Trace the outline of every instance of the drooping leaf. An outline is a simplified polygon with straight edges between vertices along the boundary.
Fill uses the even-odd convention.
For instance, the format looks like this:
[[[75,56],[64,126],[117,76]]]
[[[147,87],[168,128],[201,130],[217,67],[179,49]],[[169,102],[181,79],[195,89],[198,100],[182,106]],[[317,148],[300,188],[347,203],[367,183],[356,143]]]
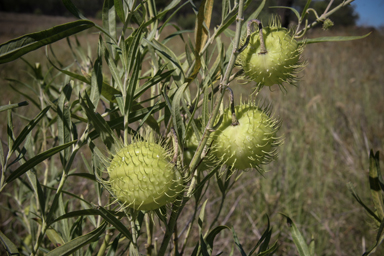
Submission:
[[[90,28],[96,25],[92,22],[87,20],[80,20],[56,26],[50,29],[25,35],[15,39],[9,41],[5,43],[0,45],[0,64],[12,61],[27,53],[37,49],[41,47],[52,43],[77,33]]]
[[[323,37],[308,39],[304,39],[298,42],[300,44],[310,44],[314,43],[333,42],[350,41],[355,40],[362,39],[370,35],[371,33],[371,32],[367,34],[362,36],[343,36],[327,37]]]

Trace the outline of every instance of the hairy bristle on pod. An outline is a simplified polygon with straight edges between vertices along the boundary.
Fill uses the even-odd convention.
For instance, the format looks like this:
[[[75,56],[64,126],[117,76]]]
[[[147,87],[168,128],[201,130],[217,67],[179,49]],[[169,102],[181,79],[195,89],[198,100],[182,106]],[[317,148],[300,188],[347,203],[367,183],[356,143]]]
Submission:
[[[233,168],[241,170],[253,168],[260,172],[263,171],[262,166],[270,162],[276,158],[277,152],[277,147],[281,144],[282,139],[276,135],[280,127],[280,121],[271,117],[271,107],[261,107],[253,103],[239,105],[235,107],[235,111],[238,122],[238,125],[232,125],[232,114],[230,108],[226,109],[223,114],[223,120],[218,130],[214,132],[213,137],[215,147],[215,151],[213,151],[217,158],[221,158],[223,163]]]
[[[301,56],[304,46],[296,41],[289,30],[282,27],[276,20],[268,27],[262,28],[263,38],[266,52],[262,52],[261,47],[260,36],[259,29],[251,34],[249,44],[240,54],[238,60],[238,64],[242,66],[244,73],[246,79],[254,81],[257,83],[257,88],[261,88],[263,86],[271,86],[275,84],[279,85],[281,88],[285,88],[285,84],[290,84],[294,85],[297,79],[297,73],[305,66],[301,60]]]
[[[155,210],[167,204],[175,201],[178,194],[184,190],[184,184],[183,179],[179,170],[171,161],[171,154],[159,144],[152,140],[146,141],[133,139],[131,144],[123,147],[112,156],[109,166],[107,170],[109,177],[107,184],[109,189],[112,193],[124,206],[139,210]]]

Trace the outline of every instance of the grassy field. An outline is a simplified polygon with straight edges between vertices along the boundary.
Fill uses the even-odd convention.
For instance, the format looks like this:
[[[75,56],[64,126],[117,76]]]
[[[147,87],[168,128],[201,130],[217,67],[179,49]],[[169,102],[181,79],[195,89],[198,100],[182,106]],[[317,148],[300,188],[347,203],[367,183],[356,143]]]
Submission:
[[[380,158],[384,159],[384,64],[384,36],[375,30],[368,38],[357,41],[308,45],[304,52],[304,58],[307,64],[296,87],[287,87],[287,92],[282,92],[276,87],[264,88],[257,99],[263,98],[273,103],[275,115],[281,117],[283,124],[279,134],[285,138],[277,160],[267,166],[268,172],[263,177],[252,171],[243,173],[227,198],[226,204],[216,224],[234,226],[244,248],[250,250],[266,226],[266,214],[268,214],[274,231],[272,240],[279,242],[279,249],[276,255],[298,255],[292,241],[284,219],[279,213],[286,213],[293,219],[308,241],[315,239],[316,255],[358,255],[375,243],[376,231],[372,229],[372,221],[361,206],[355,201],[347,187],[348,182],[352,183],[363,200],[371,207],[368,177],[368,156],[370,149],[381,151]],[[71,20],[64,18],[57,18],[42,16],[0,14],[0,43],[23,34],[47,28]],[[0,105],[22,101],[27,99],[11,90],[5,78],[14,78],[26,83],[31,82],[31,78],[26,71],[28,67],[22,60],[0,65]],[[331,31],[314,30],[307,34],[309,38],[331,35],[358,35],[367,34],[368,30],[350,28]],[[208,192],[207,217],[208,223],[215,218],[214,213],[220,202],[220,194],[214,186]],[[68,65],[74,61],[65,40],[52,44],[58,58]],[[89,43],[90,52],[95,53],[98,34],[90,32],[79,35],[79,40],[85,47]],[[48,68],[43,48],[26,55],[25,59],[32,63],[41,62],[45,72]],[[247,100],[248,92],[254,84],[232,84],[238,102],[241,94],[243,101]],[[233,244],[230,232],[216,240],[216,248],[225,248],[227,252]],[[9,224],[11,216],[0,209],[0,229],[3,230]],[[6,141],[6,122],[2,121],[1,130],[1,140]],[[38,111],[32,107],[20,114],[31,117]],[[92,193],[92,187],[86,187],[84,196],[89,197]],[[384,245],[374,255],[384,255]],[[15,122],[25,125],[24,120],[15,118]],[[6,121],[6,114],[0,113],[0,119]],[[188,209],[185,209],[185,219],[189,218]],[[0,200],[0,206],[6,202]]]

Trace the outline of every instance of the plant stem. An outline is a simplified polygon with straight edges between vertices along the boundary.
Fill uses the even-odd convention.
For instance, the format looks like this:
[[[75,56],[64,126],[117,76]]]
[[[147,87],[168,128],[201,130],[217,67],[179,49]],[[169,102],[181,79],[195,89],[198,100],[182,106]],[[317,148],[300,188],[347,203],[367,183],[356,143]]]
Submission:
[[[308,25],[307,26],[296,33],[297,36],[301,34],[302,32],[307,30],[318,24],[318,23],[323,21],[335,12],[341,8],[353,2],[355,0],[346,0],[348,1],[344,1],[339,5],[335,7],[335,8],[328,12],[326,11],[329,9],[330,5],[328,5],[327,10],[319,17],[312,23]]]
[[[223,99],[225,89],[228,85],[229,79],[237,57],[239,54],[238,48],[239,48],[241,33],[241,28],[243,20],[243,14],[244,0],[240,0],[239,3],[238,15],[236,19],[236,32],[234,40],[232,53],[223,78],[220,83],[220,95],[217,99],[212,113],[208,122],[207,126],[204,131],[202,139],[199,144],[189,166],[189,170],[194,170],[199,162],[201,154],[208,140],[210,134],[214,125],[216,118],[219,112],[220,105]],[[197,169],[193,175],[191,183],[187,193],[187,197],[191,197],[197,181]]]
[[[152,212],[145,214],[146,224],[147,236],[146,253],[147,256],[152,256],[153,244],[152,240],[153,228],[154,225],[153,224],[152,218],[153,218]]]

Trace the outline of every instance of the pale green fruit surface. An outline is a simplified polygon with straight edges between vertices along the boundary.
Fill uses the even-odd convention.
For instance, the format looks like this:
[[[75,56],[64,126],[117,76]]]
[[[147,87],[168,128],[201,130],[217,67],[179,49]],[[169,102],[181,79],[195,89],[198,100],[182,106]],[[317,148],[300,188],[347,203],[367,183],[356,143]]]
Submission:
[[[281,85],[284,83],[294,83],[298,69],[302,67],[300,63],[300,56],[303,49],[291,35],[288,30],[279,26],[269,27],[263,28],[263,35],[265,46],[267,53],[261,53],[261,49],[259,31],[253,33],[250,37],[249,45],[240,53],[238,61],[243,68],[247,78],[256,82],[260,85],[271,86],[275,84]]]
[[[126,205],[137,210],[155,210],[175,200],[178,193],[183,192],[183,181],[179,171],[170,161],[169,155],[166,150],[156,143],[150,142],[137,141],[119,150],[112,160],[108,169],[109,177],[109,184],[112,191],[117,198]]]
[[[214,133],[215,153],[218,158],[222,158],[224,163],[237,169],[243,170],[249,168],[261,169],[261,165],[268,163],[273,160],[276,154],[276,147],[280,144],[280,139],[276,137],[276,133],[279,128],[279,122],[271,118],[267,112],[256,106],[249,104],[236,106],[235,110],[239,125],[233,126],[231,111],[228,109],[224,111],[223,117],[223,121],[218,130]]]

